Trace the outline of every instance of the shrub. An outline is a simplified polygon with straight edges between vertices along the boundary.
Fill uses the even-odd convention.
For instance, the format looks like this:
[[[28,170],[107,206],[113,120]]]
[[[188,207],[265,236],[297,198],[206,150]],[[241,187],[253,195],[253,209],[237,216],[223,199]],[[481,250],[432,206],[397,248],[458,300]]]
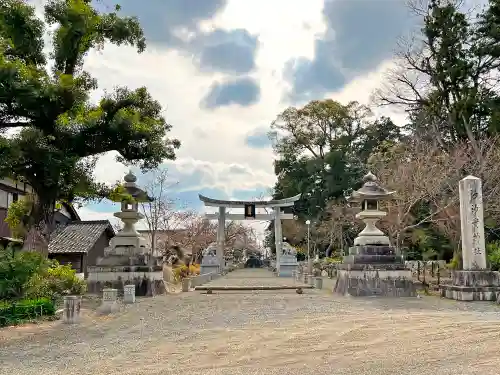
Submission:
[[[486,248],[487,252],[488,260],[490,264],[491,270],[496,271],[500,270],[500,243],[498,242],[493,242],[488,244],[487,244]]]
[[[28,300],[24,300],[13,302],[0,301],[0,327],[9,325],[13,325],[36,319],[43,316],[53,316],[55,313],[55,305],[49,298],[42,298],[40,299]]]
[[[173,269],[173,273],[176,280],[179,281],[191,275],[199,275],[200,273],[200,265],[198,264],[193,264],[189,266],[189,267],[185,265],[178,266]]]
[[[453,270],[457,270],[459,267],[460,262],[458,256],[456,256],[449,262],[451,263],[446,264],[446,267],[449,269]]]
[[[69,265],[60,265],[57,261],[53,261],[51,266],[43,272],[35,275],[31,278],[27,285],[26,295],[30,298],[41,298],[46,297],[55,300],[59,299],[62,295],[83,295],[86,291],[86,282],[76,276],[76,271],[72,269]]]
[[[189,269],[186,265],[182,265],[173,269],[174,276],[177,281],[179,281],[188,276],[189,274]]]
[[[0,249],[0,300],[18,299],[24,297],[28,283],[35,275],[44,273],[50,265],[50,261],[41,254],[37,252],[14,251],[10,248],[4,249]]]
[[[326,262],[328,264],[337,264],[342,263],[342,257],[333,257],[335,258],[329,257],[331,258],[324,258],[324,262]]]
[[[198,264],[191,264],[189,267],[189,274],[192,275],[199,275],[200,273],[200,265]]]

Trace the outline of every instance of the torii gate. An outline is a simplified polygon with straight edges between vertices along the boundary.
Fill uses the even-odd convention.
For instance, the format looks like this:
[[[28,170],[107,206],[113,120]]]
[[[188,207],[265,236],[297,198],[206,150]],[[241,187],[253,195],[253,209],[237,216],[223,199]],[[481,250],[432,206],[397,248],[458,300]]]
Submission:
[[[199,199],[203,202],[205,206],[218,207],[220,212],[213,214],[204,214],[208,220],[218,220],[217,243],[217,257],[222,266],[223,262],[225,241],[225,220],[237,220],[241,221],[248,220],[274,220],[276,256],[276,266],[279,271],[279,259],[282,252],[282,240],[283,242],[281,219],[294,219],[294,215],[283,213],[280,208],[293,206],[296,201],[300,199],[300,194],[292,197],[278,200],[260,201],[238,201],[220,200],[209,198],[199,194]],[[226,208],[244,208],[244,214],[226,214]],[[274,211],[270,214],[256,214],[256,208],[270,208]]]

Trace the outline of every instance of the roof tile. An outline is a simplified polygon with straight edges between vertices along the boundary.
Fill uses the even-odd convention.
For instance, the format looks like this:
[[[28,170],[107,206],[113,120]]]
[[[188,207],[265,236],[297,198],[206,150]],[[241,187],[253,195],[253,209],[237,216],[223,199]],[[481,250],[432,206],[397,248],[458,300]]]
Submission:
[[[85,221],[73,222],[63,227],[59,228],[52,234],[52,238],[49,244],[48,251],[50,253],[86,253],[91,250],[95,243],[106,229],[110,228],[112,231],[112,228],[108,220],[102,220],[98,221]]]

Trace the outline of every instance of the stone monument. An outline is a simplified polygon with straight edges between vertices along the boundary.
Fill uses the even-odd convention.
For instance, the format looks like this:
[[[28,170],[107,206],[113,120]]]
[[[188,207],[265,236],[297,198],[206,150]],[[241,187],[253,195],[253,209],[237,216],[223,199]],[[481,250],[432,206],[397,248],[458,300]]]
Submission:
[[[280,257],[278,257],[279,261],[278,272],[278,277],[292,277],[295,270],[296,272],[298,265],[296,249],[286,242],[282,242],[282,253]]]
[[[462,247],[463,270],[458,270],[452,271],[452,281],[451,285],[440,285],[440,292],[442,297],[465,301],[480,300],[495,301],[500,294],[500,272],[492,271],[488,268],[485,247],[482,194],[482,184],[479,178],[472,176],[467,176],[459,182],[460,212]]]
[[[101,315],[105,315],[114,313],[120,311],[120,306],[117,302],[118,291],[117,289],[105,288],[102,292],[102,300],[101,304],[97,309],[97,313]]]
[[[123,228],[111,239],[109,247],[105,249],[103,257],[97,259],[96,266],[88,266],[88,289],[90,293],[99,293],[105,288],[112,288],[117,289],[119,294],[123,296],[125,284],[135,285],[135,296],[152,296],[165,293],[165,288],[163,276],[162,258],[150,255],[146,249],[146,240],[136,231],[135,224],[144,217],[138,210],[138,202],[151,200],[144,191],[136,185],[136,177],[130,172],[124,178],[123,188],[126,193],[121,203],[121,210],[113,215],[123,221]]]
[[[72,324],[78,322],[80,318],[81,304],[82,297],[80,296],[68,295],[70,296],[64,296],[64,303],[63,314],[62,318],[64,323]]]
[[[368,173],[363,179],[364,185],[352,194],[348,201],[361,204],[361,211],[355,217],[365,222],[365,227],[354,241],[354,246],[349,249],[349,255],[343,257],[343,263],[338,265],[338,273],[334,292],[344,295],[357,296],[379,296],[395,297],[416,296],[416,289],[413,283],[411,271],[406,269],[402,258],[391,245],[388,237],[376,226],[377,222],[387,214],[379,209],[379,202],[390,198],[394,193],[383,188],[372,173]]]
[[[221,265],[217,256],[217,243],[213,242],[202,252],[202,261],[200,267],[200,274],[219,273],[221,272]]]

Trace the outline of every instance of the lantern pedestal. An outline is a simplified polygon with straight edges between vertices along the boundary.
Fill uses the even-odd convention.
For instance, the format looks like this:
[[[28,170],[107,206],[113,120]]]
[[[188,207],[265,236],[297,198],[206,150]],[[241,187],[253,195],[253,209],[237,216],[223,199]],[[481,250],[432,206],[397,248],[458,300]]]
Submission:
[[[388,246],[390,243],[389,239],[381,230],[376,227],[376,223],[382,218],[386,216],[386,212],[376,210],[374,211],[363,211],[357,214],[355,218],[361,219],[365,224],[365,228],[359,233],[357,238],[353,241],[355,246],[362,246],[371,244],[384,245]]]
[[[402,258],[390,244],[389,238],[376,226],[377,222],[387,214],[379,209],[379,201],[390,198],[394,192],[390,192],[381,186],[373,174],[369,173],[363,179],[364,183],[362,187],[353,193],[349,200],[353,202],[360,202],[362,211],[355,216],[365,223],[365,227],[355,240],[354,247],[350,248],[349,255],[343,257],[343,263],[338,266],[337,279],[333,292],[348,296],[373,296],[396,297],[416,297],[416,290],[412,278],[411,270],[406,269]]]
[[[402,257],[396,254],[393,246],[367,245],[365,246],[357,246],[350,248],[349,255],[345,256],[343,263],[338,266],[337,279],[334,289],[334,292],[347,296],[374,296],[397,297],[412,297],[416,296],[416,289],[412,279],[411,270],[406,269],[403,262]]]

